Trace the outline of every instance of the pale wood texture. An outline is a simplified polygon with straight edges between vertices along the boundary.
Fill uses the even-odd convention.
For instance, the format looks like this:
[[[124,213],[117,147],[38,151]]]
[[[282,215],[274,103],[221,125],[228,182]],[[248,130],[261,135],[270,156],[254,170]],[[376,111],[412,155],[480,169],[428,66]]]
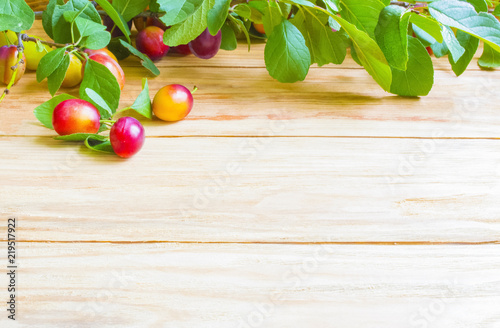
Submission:
[[[23,243],[19,253],[22,259],[19,302],[20,314],[19,327],[274,327],[396,328],[410,327],[497,327],[500,319],[500,271],[498,246],[390,246],[193,244],[71,244]],[[5,275],[1,275],[0,282],[5,285]]]
[[[348,58],[343,66],[313,67],[304,83],[280,84],[271,79],[264,68],[262,42],[247,53],[244,45],[234,52],[222,52],[212,60],[170,56],[157,63],[163,74],[149,81],[152,95],[165,84],[178,83],[201,88],[195,95],[195,108],[187,120],[174,124],[143,120],[148,137],[142,153],[126,161],[111,155],[93,153],[80,145],[52,140],[53,132],[40,126],[33,115],[33,108],[49,98],[46,82],[37,85],[32,72],[25,76],[0,107],[0,217],[18,216],[18,321],[14,324],[1,314],[0,327],[362,327],[482,327],[500,328],[500,210],[499,93],[500,74],[477,69],[477,57],[463,77],[455,78],[445,58],[436,60],[436,85],[428,98],[401,98],[383,92],[361,67]],[[128,80],[120,104],[130,105],[139,92],[145,71],[133,58],[122,62]],[[31,32],[44,36],[39,21]],[[7,275],[1,274],[0,288],[7,287]],[[6,224],[1,224],[2,242],[5,248]],[[0,259],[6,264],[4,247]],[[77,88],[63,91],[77,94]]]
[[[78,241],[100,240],[113,241],[146,241],[303,242],[427,241],[438,242],[480,242],[500,240],[500,183],[500,154],[497,140],[461,140],[334,138],[148,138],[141,154],[125,162],[113,155],[95,154],[80,145],[57,141],[47,137],[29,138],[0,138],[0,161],[4,169],[0,171],[2,201],[9,205],[1,210],[3,217],[14,212],[22,218],[21,235],[23,240]]]

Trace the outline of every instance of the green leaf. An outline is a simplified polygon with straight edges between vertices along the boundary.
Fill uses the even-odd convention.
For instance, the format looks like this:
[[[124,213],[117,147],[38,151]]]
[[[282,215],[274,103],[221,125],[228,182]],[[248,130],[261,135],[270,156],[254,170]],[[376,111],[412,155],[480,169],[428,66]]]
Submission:
[[[113,0],[112,5],[118,13],[120,13],[124,19],[127,22],[134,18],[137,15],[144,11],[144,10],[149,4],[151,0]]]
[[[53,138],[56,140],[71,141],[75,142],[78,141],[84,141],[88,139],[90,137],[95,140],[98,141],[98,140],[105,141],[108,139],[107,137],[95,134],[83,133],[77,133],[73,134],[61,136],[57,136]]]
[[[182,22],[172,26],[171,28],[166,30],[164,34],[164,44],[171,46],[176,46],[188,43],[200,35],[207,27],[207,15],[209,10],[213,7],[215,0],[202,0],[202,4],[195,10],[195,12]],[[181,2],[190,2],[188,1],[178,1]]]
[[[273,30],[275,26],[281,23],[281,22],[284,18],[281,14],[281,12],[277,3],[275,2],[267,2],[266,1],[267,5],[263,14],[262,20],[266,34],[267,36],[271,35]]]
[[[89,4],[85,7],[84,7],[78,11],[68,11],[63,13],[63,18],[64,16],[65,21],[71,24],[72,23],[76,20],[76,18],[80,16]]]
[[[465,52],[465,50],[462,46],[458,41],[455,35],[450,27],[444,26],[442,31],[444,42],[449,50],[449,52],[454,61],[456,61],[460,59]]]
[[[426,49],[418,39],[408,36],[408,48],[409,58],[406,70],[392,69],[393,78],[390,92],[402,96],[424,96],[428,94],[432,88],[434,80],[434,71],[432,61]]]
[[[189,18],[195,13],[196,13],[205,1],[206,0],[155,0],[151,5],[151,10],[159,12],[165,12],[166,14],[159,19],[167,26],[175,25],[183,22]],[[213,7],[214,3],[212,0],[210,8],[205,8],[206,10],[204,16],[206,20],[206,15],[209,9]],[[198,35],[202,33],[200,32]]]
[[[231,0],[215,0],[215,4],[213,8],[209,10],[208,14],[207,19],[208,28],[210,33],[215,36],[221,29],[227,17],[230,4]]]
[[[280,9],[283,17],[286,19],[289,17],[292,9],[292,5],[284,2],[277,2]]]
[[[79,36],[83,37],[91,35],[98,32],[105,31],[106,27],[100,23],[96,23],[90,20],[80,17],[75,17],[74,20],[76,26],[79,33],[78,37]],[[71,17],[75,15],[75,12],[68,12],[64,13],[64,15],[67,20],[71,18]]]
[[[446,42],[440,43],[436,43],[438,42],[431,44],[430,46],[436,58],[440,58],[449,54],[450,53],[448,48]]]
[[[414,34],[414,36],[418,38],[425,47],[429,46],[435,43],[437,43],[435,39],[426,32],[417,26],[413,24],[412,25],[412,30]]]
[[[383,52],[388,62],[391,66],[400,70],[405,70],[408,59],[408,40],[407,36],[410,17],[410,13],[400,6],[391,5],[384,8],[380,15],[379,21],[375,29],[375,39]]]
[[[80,12],[70,11],[63,14],[67,22],[74,22],[76,28],[75,35],[75,39],[79,39],[82,38],[80,42],[79,41],[79,46],[91,49],[101,49],[105,47],[109,44],[112,35],[108,32],[104,30],[107,28],[103,25],[81,17],[79,17]]]
[[[88,101],[95,105],[99,110],[102,119],[107,119],[115,112],[118,107],[121,92],[120,87],[115,76],[103,65],[93,60],[87,60],[85,67],[84,76],[83,80],[80,86],[79,94],[81,99]],[[99,92],[99,94],[111,110],[111,114],[107,109],[100,106],[89,97],[85,91],[87,89],[91,89]]]
[[[71,34],[71,24],[64,18],[64,14],[70,12],[69,8],[71,3],[67,3],[66,5],[62,6],[57,6],[54,8],[53,23],[52,32],[54,41],[60,43],[69,43],[73,41]],[[76,14],[78,11],[72,11]]]
[[[96,23],[101,23],[101,19],[99,14],[95,8],[86,0],[69,0],[65,5],[63,1],[58,1],[50,11],[52,11],[52,16],[48,19],[51,23],[51,27],[45,26],[49,24],[44,24],[44,27],[47,33],[55,42],[64,43],[72,42],[71,29],[71,23],[66,20],[64,16],[67,12],[73,11],[78,14],[81,10],[79,17],[90,20]],[[50,27],[50,31],[46,30]]]
[[[114,151],[109,140],[107,138],[103,140],[102,136],[98,135],[91,135],[87,137],[84,142],[87,148],[98,152],[113,153],[114,153]]]
[[[306,7],[302,7],[295,15],[291,22],[297,27],[304,37],[311,56],[311,64],[316,63],[320,66],[331,63],[340,64],[344,61],[346,54],[346,45],[343,39],[341,32],[333,32],[330,27],[326,25],[328,18],[327,14],[321,13],[315,14],[312,10]]]
[[[478,48],[479,44],[479,40],[476,38],[466,33],[459,30],[456,35],[457,39],[461,46],[465,49],[465,53],[462,55],[458,61],[456,61],[451,57],[449,57],[449,61],[455,74],[459,76],[464,72],[473,58]]]
[[[264,14],[266,10],[268,7],[267,1],[252,1],[248,3],[249,4],[247,5],[256,10],[262,14]]]
[[[269,37],[268,41],[265,47],[265,59],[266,67],[272,77],[283,83],[291,83],[304,80],[308,72],[311,61],[310,54],[303,36],[297,28],[290,21],[284,20],[281,23],[274,27],[273,31]]]
[[[410,22],[417,26],[428,34],[435,39],[436,42],[443,43],[443,38],[441,30],[441,26],[438,22],[431,18],[421,15],[415,13],[411,13]]]
[[[443,24],[459,29],[478,38],[488,44],[496,50],[500,52],[500,22],[492,15],[488,13],[477,13],[472,5],[466,2],[453,0],[441,0],[433,2],[428,6],[430,14],[438,21]]]
[[[305,0],[283,0],[282,2],[290,3],[293,4],[300,5],[313,8],[315,7],[315,4],[309,1]],[[260,4],[258,3],[263,3],[263,1],[252,1],[254,2],[250,2],[249,5],[252,5],[256,7]],[[315,2],[316,2],[316,0],[312,0]]]
[[[237,47],[237,40],[235,32],[231,26],[227,23],[226,23],[222,26],[221,30],[221,34],[222,38],[221,43],[221,49],[229,51],[235,50]]]
[[[52,22],[54,11],[56,5],[64,5],[64,1],[62,0],[49,0],[49,3],[48,3],[45,11],[43,11],[42,18],[42,25],[45,31],[49,37],[53,39],[53,26]]]
[[[80,47],[82,47],[96,50],[104,48],[110,43],[111,38],[111,34],[107,31],[98,31],[100,32],[96,32],[91,35],[84,37],[79,44]]]
[[[248,47],[248,51],[250,51],[251,43],[250,36],[248,30],[248,28],[243,21],[237,18],[235,18],[231,15],[228,15],[229,20],[230,18],[229,22],[234,25],[236,29],[244,34],[246,38]]]
[[[488,12],[488,5],[485,0],[461,0],[459,1],[464,1],[469,3],[474,6],[475,10],[478,12]]]
[[[342,27],[349,36],[353,45],[357,58],[366,70],[383,89],[387,91],[390,91],[392,80],[392,74],[391,69],[382,51],[374,40],[369,37],[365,32],[361,31],[355,26],[344,19],[334,15],[329,16],[334,18]]]
[[[136,99],[134,103],[131,107],[134,110],[147,118],[152,119],[152,112],[151,99],[149,93],[149,89],[147,79],[143,78],[143,89],[139,95]]]
[[[104,123],[101,123],[100,127],[97,133],[101,133],[105,131],[110,130],[110,127]]]
[[[335,13],[339,12],[341,8],[340,5],[340,0],[324,0],[326,7],[331,13]]]
[[[124,35],[119,37],[113,37],[107,47],[109,51],[111,51],[116,57],[119,61],[123,60],[129,57],[131,53],[128,49],[121,44],[121,41],[124,41],[126,43]]]
[[[483,53],[479,59],[478,61],[478,65],[482,68],[493,68],[500,67],[500,52],[496,51],[491,47],[485,43]]]
[[[88,88],[87,87],[84,91],[87,96],[96,104],[101,108],[105,110],[109,115],[110,116],[112,116],[113,112],[109,106],[106,102],[97,92],[92,89]]]
[[[241,17],[246,19],[250,19],[253,22],[262,23],[262,14],[253,8],[252,8],[248,5],[244,3],[243,3],[236,5],[233,10],[234,13]],[[253,11],[258,13],[260,18],[258,22],[256,21],[258,17],[252,17],[252,13]]]
[[[66,48],[59,48],[50,52],[42,57],[39,64],[36,74],[37,82],[41,82],[50,75],[58,68],[62,61],[64,57]]]
[[[13,15],[4,14],[0,14],[0,31],[10,30],[16,32],[20,32],[23,30],[22,25],[22,21],[17,17]]]
[[[46,127],[53,130],[52,120],[53,112],[56,106],[63,101],[70,99],[75,99],[77,98],[67,94],[61,94],[47,101],[35,108],[34,113],[35,117]]]
[[[29,30],[32,26],[35,19],[35,15],[33,11],[29,6],[24,0],[2,0],[0,3],[0,14],[17,17],[18,23],[10,29],[16,32],[20,32],[22,30]],[[5,17],[0,19],[2,20],[6,18]]]
[[[141,60],[141,64],[151,72],[154,76],[158,76],[160,73],[159,69],[158,69],[152,61],[145,55],[140,52],[135,48],[134,47],[123,40],[119,39],[121,40],[119,40],[122,46],[129,50],[131,54],[137,57]]]
[[[115,10],[115,8],[106,0],[95,0],[104,10],[113,21],[117,27],[121,30],[127,39],[129,43],[131,42],[130,37],[131,32],[123,16]],[[109,44],[109,39],[108,42]]]
[[[41,43],[39,39],[36,39],[36,48],[37,52],[43,52],[48,53],[47,46],[45,46]]]
[[[62,61],[61,62],[54,72],[49,76],[48,77],[48,84],[49,92],[50,92],[52,96],[54,96],[61,86],[64,79],[67,71],[70,64],[70,56],[69,54],[65,54]]]
[[[352,59],[360,66],[363,66],[357,55],[356,51],[353,45],[351,43],[351,48],[350,46],[351,51],[351,55]]]
[[[340,24],[331,17],[328,17],[328,25],[333,29],[336,31],[340,31],[341,29],[341,28]]]
[[[495,17],[500,17],[500,5],[497,5],[493,12],[493,15],[497,16]]]
[[[384,3],[379,0],[341,0],[341,8],[342,6],[341,16],[349,22],[353,24],[360,30],[366,33],[373,38],[375,29],[381,12],[385,7]]]

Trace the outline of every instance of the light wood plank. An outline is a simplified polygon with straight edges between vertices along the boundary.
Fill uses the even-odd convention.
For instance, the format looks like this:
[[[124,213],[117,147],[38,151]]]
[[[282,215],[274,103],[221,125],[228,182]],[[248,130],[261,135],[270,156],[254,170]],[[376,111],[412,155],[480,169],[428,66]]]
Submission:
[[[500,179],[500,154],[497,140],[451,140],[336,138],[149,138],[140,154],[129,160],[122,160],[114,155],[96,154],[81,146],[45,138],[22,138],[0,138],[0,172],[1,216],[16,215],[20,217],[20,235],[23,240],[206,241],[322,242],[327,241],[428,241],[479,242],[500,240]]]
[[[274,327],[311,327],[360,328],[443,327],[496,328],[500,319],[500,254],[498,245],[470,246],[379,246],[277,245],[203,244],[199,245],[157,244],[71,244],[19,243],[18,296],[18,322],[10,326],[5,314],[0,317],[1,327],[190,327]],[[6,274],[0,277],[1,286],[6,286]]]

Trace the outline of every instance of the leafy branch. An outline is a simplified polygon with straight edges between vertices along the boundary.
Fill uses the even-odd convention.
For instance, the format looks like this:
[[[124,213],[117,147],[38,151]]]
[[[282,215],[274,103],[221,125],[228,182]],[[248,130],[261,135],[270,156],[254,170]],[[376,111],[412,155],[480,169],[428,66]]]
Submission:
[[[237,0],[134,0],[98,0],[90,2],[86,0],[51,1],[44,12],[30,12],[23,0],[4,0],[18,5],[23,13],[21,18],[7,6],[0,13],[7,18],[0,23],[0,30],[9,29],[20,32],[29,28],[35,18],[41,18],[44,29],[52,40],[45,41],[23,35],[21,41],[34,42],[56,48],[41,61],[41,73],[36,72],[39,81],[49,77],[49,90],[54,95],[67,68],[69,55],[86,56],[82,50],[108,47],[122,59],[131,54],[139,58],[142,64],[156,76],[161,73],[149,58],[132,46],[130,29],[127,23],[138,17],[156,18],[169,28],[163,35],[164,43],[172,47],[189,43],[206,30],[215,37],[220,32],[222,50],[235,50],[238,36],[245,36],[250,48],[251,38],[267,39],[264,54],[266,67],[272,77],[281,82],[290,83],[305,80],[311,65],[342,64],[349,48],[352,58],[365,69],[384,90],[401,96],[421,96],[429,94],[434,82],[434,71],[430,53],[437,57],[447,56],[453,70],[457,76],[463,74],[479,47],[480,40],[484,43],[484,52],[478,62],[481,67],[493,68],[500,66],[500,24],[496,18],[500,16],[499,0],[445,0],[423,1],[343,0]],[[102,23],[102,16],[108,16],[114,24],[107,31]],[[118,28],[124,37],[112,37],[108,31],[117,32]],[[97,3],[104,10],[96,10]],[[14,18],[21,22],[18,27]]]
[[[65,44],[48,41],[42,40],[36,37],[32,37],[27,34],[23,33],[20,34],[22,41],[27,42],[32,42],[39,43],[50,46],[51,47],[62,48],[66,48],[69,46],[75,46],[76,48],[76,43],[67,43]]]

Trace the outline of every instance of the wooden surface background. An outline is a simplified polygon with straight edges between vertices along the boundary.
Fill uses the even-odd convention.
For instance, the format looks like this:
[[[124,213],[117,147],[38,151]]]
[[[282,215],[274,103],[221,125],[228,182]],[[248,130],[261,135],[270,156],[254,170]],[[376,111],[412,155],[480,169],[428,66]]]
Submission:
[[[455,78],[446,59],[435,60],[436,86],[427,98],[403,98],[384,93],[364,70],[349,59],[341,66],[313,67],[303,83],[281,84],[270,78],[264,66],[262,44],[255,44],[249,54],[243,45],[235,52],[222,52],[213,60],[168,56],[158,64],[163,74],[150,80],[151,95],[170,82],[199,87],[192,113],[186,120],[173,124],[143,120],[148,137],[143,151],[128,161],[112,155],[92,153],[80,145],[52,140],[54,132],[42,127],[33,116],[33,108],[50,98],[46,82],[38,83],[29,71],[0,107],[0,199],[2,262],[6,264],[6,224],[10,215],[18,218],[18,320],[14,324],[1,314],[0,327],[369,327],[500,327],[500,142],[497,135],[500,122],[499,72],[479,71],[476,58],[462,78]],[[149,75],[133,58],[122,62],[127,80],[120,105],[129,106],[141,90],[141,77]],[[31,34],[45,36],[38,21]],[[7,287],[7,275],[1,274],[0,287]],[[77,88],[62,91],[78,95]]]

